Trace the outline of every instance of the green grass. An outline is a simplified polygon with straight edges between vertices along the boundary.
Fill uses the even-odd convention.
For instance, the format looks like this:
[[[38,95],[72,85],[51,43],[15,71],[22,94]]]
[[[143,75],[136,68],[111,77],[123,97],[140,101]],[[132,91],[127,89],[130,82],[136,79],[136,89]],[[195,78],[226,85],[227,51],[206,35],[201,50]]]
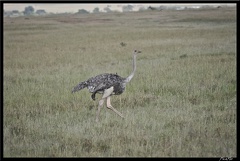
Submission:
[[[4,18],[4,116],[3,123],[4,157],[148,157],[236,157],[236,29],[236,8],[222,8],[217,10],[153,11],[130,13],[122,13],[83,15],[66,15],[39,17],[33,17]],[[143,52],[137,57],[137,71],[132,81],[128,84],[124,93],[119,96],[112,96],[112,105],[126,117],[122,119],[113,112],[105,107],[101,110],[99,123],[95,123],[97,101],[92,101],[89,92],[85,89],[71,95],[72,88],[80,82],[101,73],[117,73],[125,78],[132,71],[132,52],[135,48]],[[122,48],[121,42],[128,44]],[[102,97],[97,95],[98,100]]]

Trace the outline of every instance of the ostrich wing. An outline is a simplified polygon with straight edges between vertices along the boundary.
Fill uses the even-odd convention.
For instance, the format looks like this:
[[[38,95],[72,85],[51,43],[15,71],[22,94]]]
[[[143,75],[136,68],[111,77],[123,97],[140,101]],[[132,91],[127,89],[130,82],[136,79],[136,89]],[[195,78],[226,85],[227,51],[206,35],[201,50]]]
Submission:
[[[115,74],[107,74],[103,76],[105,77],[103,78],[102,76],[101,82],[98,82],[98,84],[96,84],[94,89],[92,93],[93,93],[92,95],[92,99],[95,100],[95,94],[98,92],[102,92],[102,94],[105,90],[110,88],[111,87],[118,85],[123,79],[119,76]]]

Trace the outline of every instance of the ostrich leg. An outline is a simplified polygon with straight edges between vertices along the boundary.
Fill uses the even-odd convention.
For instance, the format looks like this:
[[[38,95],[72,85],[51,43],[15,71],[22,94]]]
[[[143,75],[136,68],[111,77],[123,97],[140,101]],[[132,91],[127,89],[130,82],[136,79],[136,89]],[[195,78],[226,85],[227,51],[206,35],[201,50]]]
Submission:
[[[96,122],[100,121],[99,120],[99,117],[100,111],[105,99],[112,94],[113,90],[113,87],[109,87],[111,88],[106,89],[103,94],[102,98],[99,102],[98,108],[96,116]]]
[[[121,117],[124,118],[122,114],[114,108],[112,106],[110,102],[110,96],[108,96],[107,99],[107,108],[111,109],[112,110],[116,113]]]
[[[101,108],[104,102],[105,98],[102,98],[99,102],[98,108],[96,116],[96,122],[100,121],[99,120],[99,116]]]

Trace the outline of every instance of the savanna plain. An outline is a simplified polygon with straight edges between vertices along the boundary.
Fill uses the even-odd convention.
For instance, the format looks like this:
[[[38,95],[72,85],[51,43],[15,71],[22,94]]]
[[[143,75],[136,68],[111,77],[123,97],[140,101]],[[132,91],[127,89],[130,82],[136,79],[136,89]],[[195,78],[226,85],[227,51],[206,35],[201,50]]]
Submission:
[[[26,17],[4,18],[3,33],[4,47],[3,64],[4,68],[3,79],[3,106],[3,157],[220,157],[236,157],[236,147],[237,143],[236,132],[236,7],[223,7],[215,9],[208,9],[173,11],[168,10],[121,13],[79,14],[70,15],[66,14],[37,17],[32,16]],[[112,105],[125,116],[124,120],[105,106],[101,109],[99,122],[95,122],[98,101],[102,96],[97,94],[96,101],[91,100],[91,95],[86,88],[72,95],[71,89],[80,82],[102,73],[116,73],[124,78],[132,72],[132,53],[134,49],[143,51],[137,57],[137,69],[135,75],[122,95],[112,97]]]

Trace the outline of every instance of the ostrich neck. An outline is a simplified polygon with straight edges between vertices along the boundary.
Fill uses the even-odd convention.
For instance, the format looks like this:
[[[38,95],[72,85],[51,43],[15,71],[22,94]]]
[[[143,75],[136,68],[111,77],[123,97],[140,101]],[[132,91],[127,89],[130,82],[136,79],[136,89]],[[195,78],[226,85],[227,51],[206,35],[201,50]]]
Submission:
[[[126,83],[130,82],[133,77],[136,70],[136,54],[134,54],[133,57],[133,70],[131,74],[126,78],[125,78],[124,82]]]

